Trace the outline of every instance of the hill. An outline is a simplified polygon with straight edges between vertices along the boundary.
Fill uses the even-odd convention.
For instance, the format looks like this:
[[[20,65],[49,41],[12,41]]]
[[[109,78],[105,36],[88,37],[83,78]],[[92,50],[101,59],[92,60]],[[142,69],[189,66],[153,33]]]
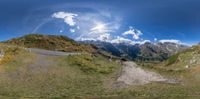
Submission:
[[[49,50],[61,51],[66,52],[70,52],[74,51],[79,52],[94,52],[95,50],[96,49],[92,46],[87,44],[82,44],[78,43],[75,41],[65,36],[48,35],[36,34],[30,34],[22,37],[16,38],[6,41],[2,42],[4,43],[13,45],[22,46],[28,48],[39,48]]]
[[[171,68],[181,69],[185,69],[194,68],[192,67],[200,66],[200,45],[195,45],[197,46],[194,46],[190,48],[184,50],[170,57],[164,64],[166,67]]]

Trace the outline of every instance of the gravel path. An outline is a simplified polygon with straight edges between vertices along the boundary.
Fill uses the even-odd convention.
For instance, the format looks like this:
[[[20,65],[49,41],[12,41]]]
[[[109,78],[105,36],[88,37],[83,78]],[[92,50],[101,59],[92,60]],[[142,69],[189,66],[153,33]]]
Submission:
[[[41,49],[33,48],[28,48],[27,50],[34,53],[42,55],[53,56],[62,56],[75,55],[79,55],[82,53],[74,52],[65,52],[53,51]]]
[[[176,83],[178,82],[172,79],[169,79],[165,78],[158,74],[157,73],[145,70],[144,70],[136,65],[134,62],[124,62],[124,64],[123,62],[124,66],[120,75],[117,80],[117,81],[125,84],[126,85],[142,85],[153,82],[157,82],[170,83]]]

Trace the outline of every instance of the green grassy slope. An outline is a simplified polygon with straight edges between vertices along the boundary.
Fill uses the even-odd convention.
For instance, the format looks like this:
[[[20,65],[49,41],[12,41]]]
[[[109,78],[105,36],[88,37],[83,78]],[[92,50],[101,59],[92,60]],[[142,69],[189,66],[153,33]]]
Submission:
[[[194,46],[190,48],[178,53],[178,54],[172,56],[165,62],[165,66],[169,68],[184,69],[189,69],[200,65],[200,46],[198,45],[199,46]]]
[[[120,65],[114,60],[110,61],[102,56],[95,56],[91,54],[87,54],[67,56],[46,56],[30,53],[25,50],[21,49],[14,51],[12,50],[16,48],[11,48],[7,49],[3,49],[6,50],[6,54],[0,66],[1,67],[0,76],[0,98],[59,98],[69,98],[69,99],[77,97],[98,97],[102,95],[106,95],[108,87],[106,89],[105,85],[107,78],[113,75],[120,69]],[[7,60],[6,56],[13,56]]]
[[[12,39],[4,42],[4,43],[9,44],[20,46],[26,47],[29,48],[38,48],[50,50],[65,51],[67,52],[72,51],[79,51],[94,52],[95,50],[92,46],[84,44],[80,44],[69,38],[65,36],[46,35],[38,34],[28,34],[30,35],[26,35],[22,37]]]

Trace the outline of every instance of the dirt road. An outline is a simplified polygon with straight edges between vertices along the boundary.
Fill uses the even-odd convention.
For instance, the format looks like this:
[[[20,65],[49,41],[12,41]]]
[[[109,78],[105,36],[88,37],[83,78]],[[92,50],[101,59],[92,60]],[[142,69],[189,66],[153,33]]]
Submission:
[[[82,53],[74,52],[67,52],[53,51],[48,50],[33,48],[27,48],[28,51],[31,52],[42,55],[53,56],[62,56],[75,55],[79,55]]]

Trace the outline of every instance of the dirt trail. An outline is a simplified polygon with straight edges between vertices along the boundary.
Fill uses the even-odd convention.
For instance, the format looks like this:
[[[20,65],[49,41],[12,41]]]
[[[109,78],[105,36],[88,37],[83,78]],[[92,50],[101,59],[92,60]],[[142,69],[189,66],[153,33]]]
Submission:
[[[149,71],[145,70],[144,70],[136,65],[134,62],[124,62],[124,64],[123,62],[124,66],[120,75],[117,80],[117,81],[122,83],[126,85],[142,85],[153,82],[157,82],[170,83],[178,83],[175,80],[171,79],[164,78],[164,77],[154,72]]]
[[[33,48],[30,48],[26,49],[30,52],[32,52],[40,55],[51,56],[64,56],[75,55],[79,55],[82,53],[76,52],[67,52],[53,51],[48,50]]]

